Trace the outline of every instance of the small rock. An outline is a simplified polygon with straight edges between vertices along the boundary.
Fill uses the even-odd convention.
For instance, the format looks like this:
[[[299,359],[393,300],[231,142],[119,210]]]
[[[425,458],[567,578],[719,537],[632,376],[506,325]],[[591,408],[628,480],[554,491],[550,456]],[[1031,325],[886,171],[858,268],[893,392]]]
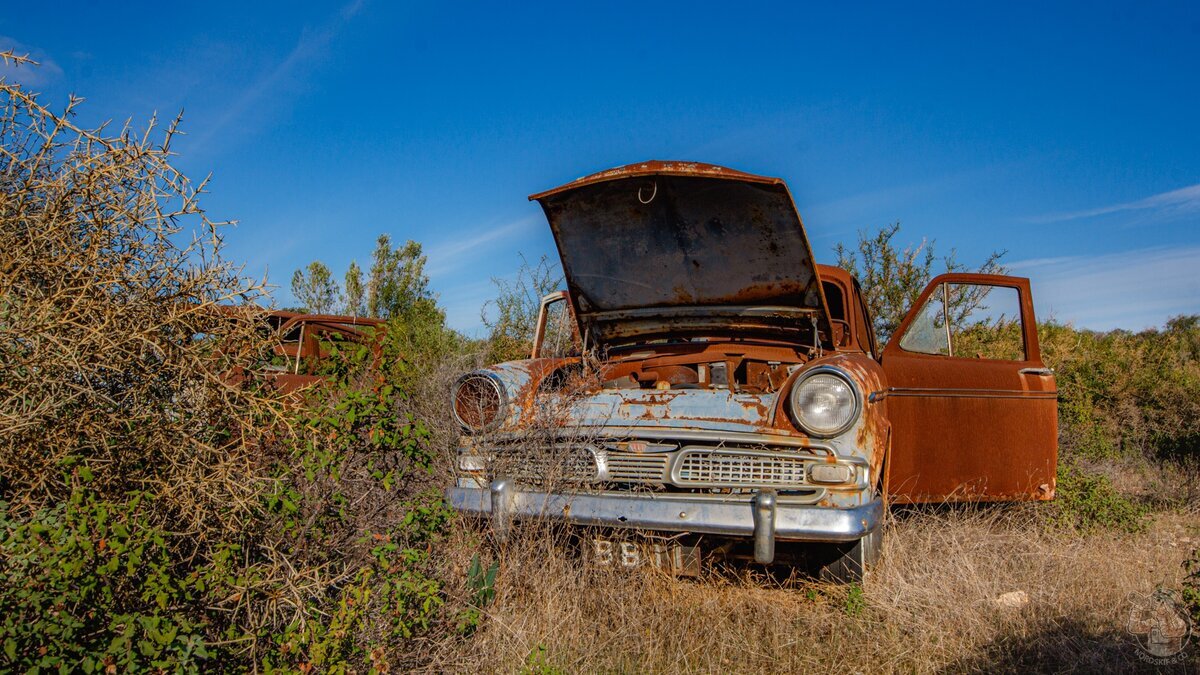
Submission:
[[[1019,590],[1002,594],[995,599],[995,602],[998,606],[1006,608],[1019,608],[1028,605],[1029,601],[1028,595],[1023,591]]]

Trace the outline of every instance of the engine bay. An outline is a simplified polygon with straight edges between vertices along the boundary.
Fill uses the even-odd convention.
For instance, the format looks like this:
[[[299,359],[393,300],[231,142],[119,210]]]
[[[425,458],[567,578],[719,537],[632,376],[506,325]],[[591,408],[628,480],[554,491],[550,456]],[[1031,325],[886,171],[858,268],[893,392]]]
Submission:
[[[779,390],[791,374],[811,358],[808,350],[790,345],[781,345],[727,341],[717,342],[692,342],[641,345],[613,351],[600,373],[601,389],[650,389],[667,390],[690,389],[724,389],[748,393],[770,393]]]

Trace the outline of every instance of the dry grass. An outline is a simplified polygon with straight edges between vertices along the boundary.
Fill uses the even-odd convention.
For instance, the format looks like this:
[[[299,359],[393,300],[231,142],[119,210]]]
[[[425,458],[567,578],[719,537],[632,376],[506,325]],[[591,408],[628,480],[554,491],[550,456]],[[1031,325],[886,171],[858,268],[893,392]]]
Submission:
[[[629,574],[590,569],[563,551],[562,537],[540,529],[495,552],[501,562],[496,596],[478,633],[469,639],[442,645],[430,669],[464,672],[518,672],[540,663],[565,672],[803,672],[812,671],[903,672],[1022,671],[1115,672],[1150,669],[1123,628],[1131,593],[1147,594],[1160,584],[1178,589],[1188,546],[1176,538],[1200,534],[1197,515],[1163,515],[1142,535],[1107,532],[1086,536],[1048,529],[1031,507],[1003,510],[936,510],[895,515],[887,526],[884,563],[872,574],[858,598],[855,589],[799,580],[780,582],[747,568],[708,571],[702,580],[675,579],[651,572]],[[446,563],[461,571],[479,542],[466,528],[457,547],[462,557]],[[1025,591],[1029,604],[1015,609],[998,606],[995,598],[1010,591]]]

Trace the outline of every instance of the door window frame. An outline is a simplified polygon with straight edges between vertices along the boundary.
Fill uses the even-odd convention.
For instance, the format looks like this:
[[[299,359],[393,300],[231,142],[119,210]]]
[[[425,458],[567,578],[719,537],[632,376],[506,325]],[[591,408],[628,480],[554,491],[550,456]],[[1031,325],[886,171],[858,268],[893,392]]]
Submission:
[[[890,337],[883,351],[883,356],[901,354],[905,357],[939,359],[976,363],[983,361],[997,363],[1041,363],[1040,348],[1037,337],[1037,327],[1030,285],[1028,278],[988,274],[951,272],[939,275],[931,279],[917,300],[909,309],[902,323]],[[932,354],[907,350],[900,346],[900,342],[933,294],[940,291],[949,283],[1011,288],[1018,292],[1024,348],[1024,360],[996,359],[982,359],[960,356],[954,353],[952,341],[948,348],[949,354]]]

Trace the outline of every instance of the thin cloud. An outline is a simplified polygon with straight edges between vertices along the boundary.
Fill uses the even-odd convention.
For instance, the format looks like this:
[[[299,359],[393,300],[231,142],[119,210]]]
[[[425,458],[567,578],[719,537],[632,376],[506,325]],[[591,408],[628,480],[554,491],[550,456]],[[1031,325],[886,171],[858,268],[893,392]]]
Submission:
[[[898,205],[913,204],[956,193],[1007,169],[1008,164],[988,164],[966,170],[958,171],[919,181],[906,183],[855,194],[830,201],[797,205],[806,224],[822,224],[821,228],[815,228],[809,232],[810,240],[823,241],[845,236],[844,226],[851,224],[861,227],[861,223],[874,221],[881,224],[895,220],[895,215],[888,216],[891,220],[878,221],[880,213],[889,212],[894,214]]]
[[[497,288],[490,280],[461,284],[445,290],[439,294],[439,303],[445,311],[447,325],[470,337],[482,337],[485,329],[480,315],[485,304],[497,296]]]
[[[458,268],[488,245],[513,238],[529,230],[536,220],[533,216],[519,219],[497,227],[482,228],[428,248],[426,252],[428,261],[427,268],[429,275],[435,277]]]
[[[206,145],[223,130],[243,116],[304,64],[323,54],[330,43],[361,10],[366,0],[355,0],[344,6],[320,28],[314,31],[305,31],[284,60],[251,84],[225,111],[197,140],[194,149],[198,150]]]
[[[1172,214],[1187,213],[1200,211],[1200,183],[1179,189],[1161,193],[1135,201],[1114,204],[1096,208],[1077,211],[1037,216],[1029,219],[1031,223],[1049,223],[1096,217],[1111,214],[1135,211],[1160,211]]]
[[[11,50],[20,57],[27,54],[40,65],[24,64],[16,64],[0,60],[0,78],[26,86],[43,86],[60,78],[63,74],[62,68],[42,50],[30,47],[11,37],[0,35],[0,53]]]
[[[1037,259],[1013,262],[1010,267],[1031,279],[1038,317],[1098,330],[1121,328],[1134,331],[1163,325],[1171,316],[1200,313],[1200,246],[1175,248],[1157,247],[1109,254]]]

